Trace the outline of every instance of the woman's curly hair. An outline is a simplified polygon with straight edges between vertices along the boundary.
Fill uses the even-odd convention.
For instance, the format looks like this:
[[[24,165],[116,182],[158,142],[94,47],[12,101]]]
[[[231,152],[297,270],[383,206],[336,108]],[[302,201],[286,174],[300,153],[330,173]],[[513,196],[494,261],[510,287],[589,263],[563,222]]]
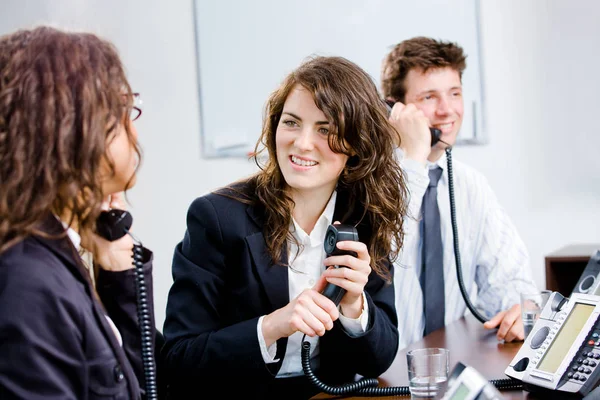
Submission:
[[[127,119],[132,106],[132,93],[116,49],[108,42],[90,33],[74,33],[43,26],[28,30],[22,30],[0,37],[0,253],[31,234],[44,235],[39,229],[40,224],[53,213],[58,216],[70,215],[69,225],[75,221],[81,233],[93,230],[103,199],[100,170],[101,162],[105,160],[114,174],[114,164],[106,154],[107,147],[117,126]],[[129,139],[140,157],[140,152],[128,124],[124,124]]]
[[[407,189],[403,174],[395,155],[395,143],[399,143],[398,133],[388,121],[387,110],[371,77],[356,64],[342,57],[329,57],[317,56],[309,59],[289,75],[271,95],[266,104],[262,134],[255,147],[255,159],[260,170],[240,192],[240,185],[230,186],[224,193],[238,193],[237,198],[245,202],[256,203],[264,209],[265,225],[263,230],[268,250],[273,260],[280,260],[286,241],[295,239],[290,232],[294,205],[277,160],[276,133],[286,99],[296,85],[300,85],[311,93],[316,105],[326,116],[330,124],[329,145],[332,150],[350,156],[338,182],[338,202],[343,200],[345,209],[349,211],[341,222],[368,227],[366,237],[360,237],[367,245],[371,259],[371,267],[382,277],[389,278],[384,262],[396,260],[403,241],[403,219],[407,210]],[[261,162],[263,153],[267,153],[266,160]]]

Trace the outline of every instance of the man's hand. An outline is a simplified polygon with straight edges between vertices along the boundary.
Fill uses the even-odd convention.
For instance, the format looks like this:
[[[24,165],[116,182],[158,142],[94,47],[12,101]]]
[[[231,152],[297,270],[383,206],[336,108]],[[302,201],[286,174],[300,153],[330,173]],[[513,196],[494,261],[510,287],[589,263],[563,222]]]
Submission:
[[[431,151],[431,135],[429,127],[429,121],[425,114],[413,104],[405,105],[397,101],[393,107],[389,119],[390,123],[393,125],[400,135],[400,147],[408,158],[420,162],[424,165]]]
[[[509,309],[501,312],[497,314],[483,325],[485,329],[492,329],[498,327],[497,338],[506,342],[519,341],[524,340],[524,329],[521,317],[521,308],[519,304],[515,304]]]

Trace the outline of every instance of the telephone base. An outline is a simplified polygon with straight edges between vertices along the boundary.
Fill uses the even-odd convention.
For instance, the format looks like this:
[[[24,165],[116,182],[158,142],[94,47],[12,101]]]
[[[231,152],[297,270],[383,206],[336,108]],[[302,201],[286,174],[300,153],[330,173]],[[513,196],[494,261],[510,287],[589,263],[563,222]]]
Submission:
[[[574,393],[570,393],[558,390],[553,390],[533,385],[523,382],[523,390],[531,393],[537,395],[535,396],[541,399],[556,400],[578,400],[584,398],[581,394]],[[586,395],[585,399],[589,400]],[[598,399],[600,400],[600,396]]]

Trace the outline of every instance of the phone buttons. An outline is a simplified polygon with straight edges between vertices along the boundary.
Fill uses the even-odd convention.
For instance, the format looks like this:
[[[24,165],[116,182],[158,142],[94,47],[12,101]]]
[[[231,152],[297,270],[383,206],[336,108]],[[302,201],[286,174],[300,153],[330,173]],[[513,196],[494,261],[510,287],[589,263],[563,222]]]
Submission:
[[[114,375],[116,382],[120,382],[124,380],[124,374],[120,365],[116,365],[114,368]]]

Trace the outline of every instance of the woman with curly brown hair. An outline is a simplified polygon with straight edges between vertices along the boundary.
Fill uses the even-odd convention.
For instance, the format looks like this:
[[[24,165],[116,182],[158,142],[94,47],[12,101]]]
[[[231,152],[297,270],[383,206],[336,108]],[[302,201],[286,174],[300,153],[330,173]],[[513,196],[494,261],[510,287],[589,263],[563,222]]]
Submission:
[[[112,206],[122,206],[122,192],[133,186],[140,157],[136,130],[132,122],[140,113],[116,50],[110,43],[89,33],[71,33],[48,27],[40,27],[30,30],[21,30],[0,38],[0,399],[58,398],[62,399],[141,398],[144,384],[132,255],[133,241],[129,234],[111,243],[96,234],[96,221],[102,210]],[[151,251],[143,249],[144,277],[151,294]],[[93,256],[93,274],[79,256],[86,251]],[[151,295],[149,309],[153,323]]]
[[[257,158],[263,150],[268,156],[263,166],[256,157],[260,173],[196,199],[188,209],[186,234],[176,247],[172,269],[174,282],[169,294],[164,329],[166,344],[163,348],[171,393],[177,398],[200,385],[225,385],[226,393],[265,398],[307,398],[319,391],[304,375],[301,363],[301,344],[304,334],[311,345],[311,362],[318,377],[328,384],[337,384],[353,380],[356,374],[376,378],[390,366],[397,350],[397,318],[395,312],[391,265],[403,240],[402,222],[406,209],[405,181],[393,154],[397,133],[388,121],[386,109],[370,76],[354,63],[339,57],[315,57],[304,63],[287,77],[267,102],[262,135],[256,146]],[[356,257],[345,255],[326,256],[323,243],[328,226],[335,222],[356,226],[360,241],[339,241],[338,249],[357,253]],[[328,282],[346,290],[338,306],[321,293]],[[341,265],[349,268],[328,268],[335,265]]]

